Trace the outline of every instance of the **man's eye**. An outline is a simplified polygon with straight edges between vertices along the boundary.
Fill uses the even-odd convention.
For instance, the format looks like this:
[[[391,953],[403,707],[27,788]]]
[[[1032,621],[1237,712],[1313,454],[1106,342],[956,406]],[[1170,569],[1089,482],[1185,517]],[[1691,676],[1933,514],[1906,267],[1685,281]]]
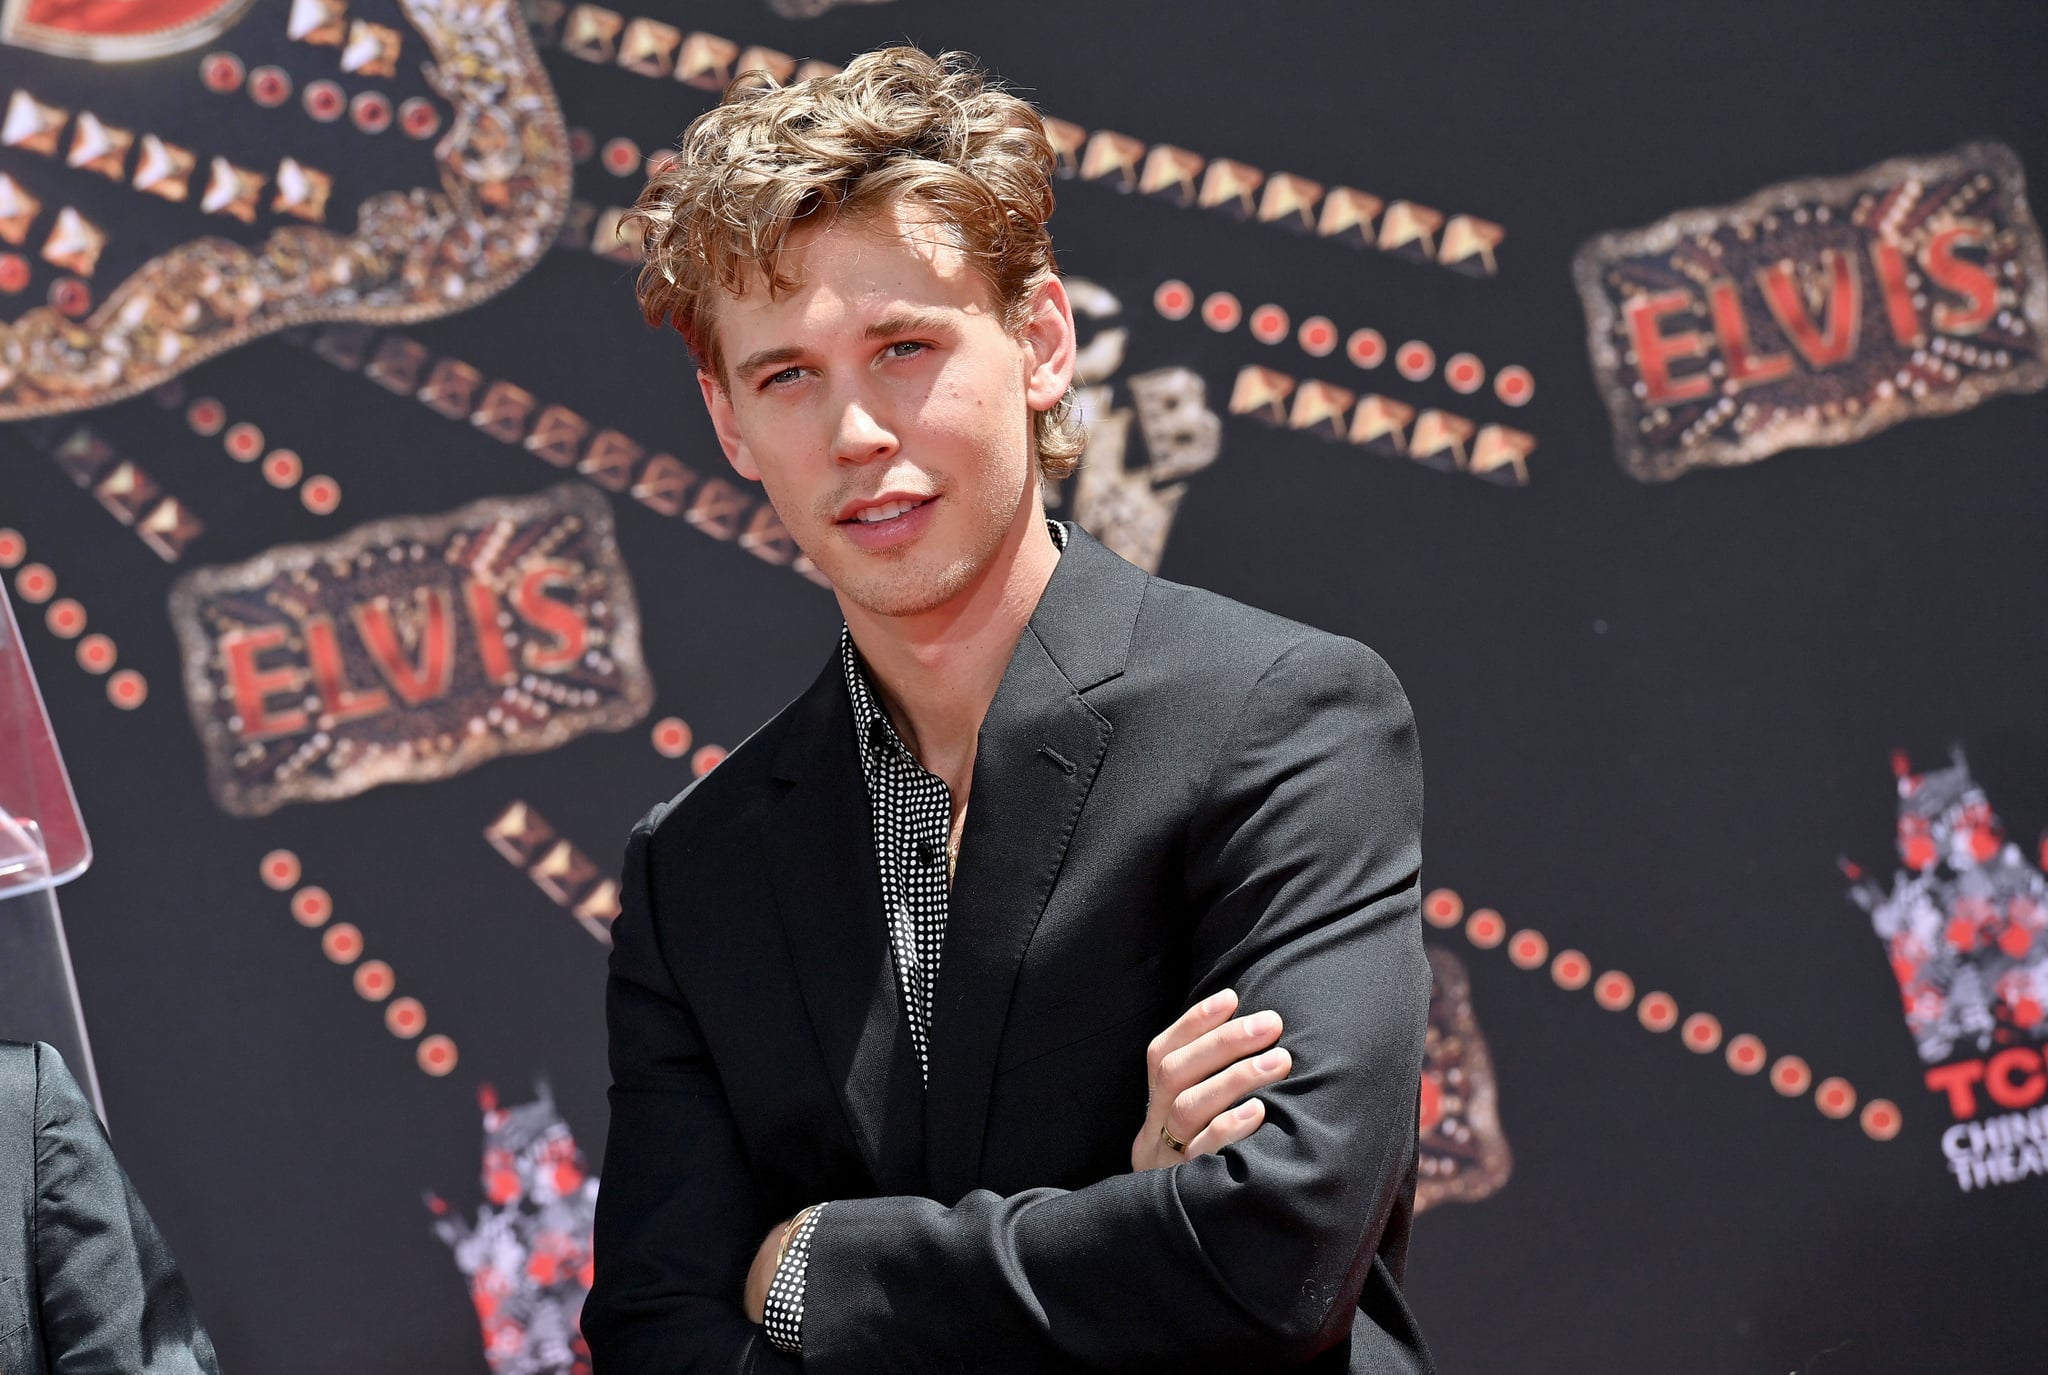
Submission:
[[[900,341],[889,346],[888,353],[893,357],[909,357],[918,352],[926,351],[930,346],[921,341]]]
[[[796,367],[791,367],[766,377],[760,385],[764,389],[775,386],[785,381],[795,380],[801,376],[802,370]]]

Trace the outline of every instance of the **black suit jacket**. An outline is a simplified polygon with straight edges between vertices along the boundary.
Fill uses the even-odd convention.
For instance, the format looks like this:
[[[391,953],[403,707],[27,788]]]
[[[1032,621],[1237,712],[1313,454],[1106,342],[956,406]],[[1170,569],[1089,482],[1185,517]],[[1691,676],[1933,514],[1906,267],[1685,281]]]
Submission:
[[[1412,715],[1392,672],[1364,646],[1144,574],[1077,530],[1015,651],[983,725],[937,981],[927,1087],[922,1087],[889,956],[866,793],[837,659],[810,689],[700,781],[641,821],[628,844],[608,991],[612,1117],[596,1223],[596,1281],[582,1320],[600,1375],[664,1375],[678,1371],[1000,1371],[1272,1369],[1422,1372],[1431,1366],[1399,1288],[1414,1193],[1418,1090],[1429,982],[1418,913],[1422,779]],[[1168,1169],[1129,1174],[1128,1146],[1146,1111],[1146,1043],[1194,1000],[1227,986],[1284,1016],[1293,1073],[1262,1093],[1268,1120],[1248,1141]],[[808,1269],[802,1362],[776,1352],[739,1308],[744,1276],[770,1226],[824,1199]]]
[[[103,1129],[57,1052],[49,1045],[0,1042],[0,1198],[9,1212],[0,1225],[0,1372],[11,1375],[220,1375],[212,1345],[194,1315],[176,1263],[114,1156]]]

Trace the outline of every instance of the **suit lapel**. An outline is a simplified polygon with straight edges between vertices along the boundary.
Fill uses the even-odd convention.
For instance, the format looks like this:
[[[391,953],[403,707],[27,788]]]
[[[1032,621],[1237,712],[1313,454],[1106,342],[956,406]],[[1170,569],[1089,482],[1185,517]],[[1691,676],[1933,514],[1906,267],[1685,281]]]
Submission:
[[[776,768],[790,789],[767,814],[763,835],[779,914],[814,1032],[856,1143],[879,1187],[886,1193],[920,1193],[923,1151],[922,1090],[915,1054],[897,994],[883,913],[867,792],[856,754],[851,713],[837,655],[799,703]]]
[[[1112,725],[1083,699],[1082,692],[1122,672],[1146,576],[1076,530],[1015,651],[980,732],[960,861],[951,896],[937,984],[925,1118],[926,1171],[932,1195],[946,1204],[957,1200],[977,1182],[997,1056],[1018,970],[1060,872],[1071,837],[1110,742]]]

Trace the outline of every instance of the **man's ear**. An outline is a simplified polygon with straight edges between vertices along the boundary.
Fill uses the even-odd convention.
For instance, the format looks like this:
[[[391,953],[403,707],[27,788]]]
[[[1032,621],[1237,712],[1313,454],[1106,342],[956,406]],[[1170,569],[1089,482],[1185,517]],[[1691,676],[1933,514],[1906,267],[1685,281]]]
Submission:
[[[759,471],[740,433],[731,399],[724,385],[708,371],[700,368],[697,375],[704,401],[722,449],[729,463],[741,476],[754,481],[759,481]]]
[[[1049,411],[1067,392],[1073,380],[1077,353],[1077,331],[1068,295],[1061,280],[1054,275],[1038,286],[1032,294],[1022,340],[1029,351],[1030,370],[1026,379],[1027,402],[1033,411]]]

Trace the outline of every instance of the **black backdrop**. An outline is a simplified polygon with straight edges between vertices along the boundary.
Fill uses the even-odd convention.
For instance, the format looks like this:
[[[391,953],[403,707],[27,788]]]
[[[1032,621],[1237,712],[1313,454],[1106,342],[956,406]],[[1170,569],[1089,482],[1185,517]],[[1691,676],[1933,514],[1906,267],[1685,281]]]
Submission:
[[[1086,182],[1062,183],[1055,227],[1063,268],[1116,294],[1129,374],[1191,368],[1223,423],[1219,458],[1188,479],[1158,571],[1365,641],[1396,667],[1417,710],[1429,777],[1425,880],[1674,998],[1897,1107],[1904,1127],[1887,1140],[1681,1045],[1449,928],[1431,934],[1467,967],[1514,1168],[1487,1197],[1430,1208],[1410,1262],[1413,1301],[1446,1371],[2013,1372],[2039,1369],[2048,1336],[2038,1264],[2048,1180],[1960,1190],[1881,943],[1846,895],[1838,855],[1892,872],[1895,749],[1931,769],[1955,746],[2024,850],[2048,822],[2042,397],[2017,395],[1838,446],[1643,485],[1617,466],[1570,267],[1583,240],[1780,182],[1995,138],[2037,176],[2048,164],[2040,97],[2048,10],[2032,4],[1436,5],[1105,3],[847,5],[803,22],[746,0],[623,10],[829,62],[892,39],[970,50],[1058,118],[1500,224],[1497,275],[1467,274]],[[335,363],[398,334],[715,474],[716,450],[678,341],[639,323],[626,264],[589,252],[587,228],[493,298],[445,317],[353,337],[313,326],[245,343],[153,395],[0,428],[0,516],[148,679],[148,700],[122,711],[16,592],[27,636],[99,855],[62,897],[116,1144],[177,1251],[229,1371],[482,1370],[477,1317],[421,1193],[476,1212],[480,1083],[522,1103],[542,1078],[594,1167],[604,1140],[603,945],[483,839],[516,799],[608,869],[632,820],[691,776],[649,744],[656,719],[683,718],[698,742],[735,743],[810,680],[838,624],[829,594],[778,565],[618,493],[616,539],[638,595],[655,704],[640,723],[439,780],[237,818],[210,797],[165,600],[174,577],[394,515],[431,514],[560,482],[549,464]],[[193,77],[207,51],[331,75],[334,54],[284,39],[286,4],[261,0],[235,25],[196,49],[117,68],[0,47],[2,82],[260,165],[302,145],[336,170],[336,229],[362,192],[433,182],[423,145],[209,93]],[[1229,415],[1234,379],[1249,364],[1373,391],[1533,434],[1526,486],[1486,482]],[[1161,316],[1152,293],[1166,279],[1435,346],[1530,371],[1537,394],[1524,408],[1349,365]],[[257,872],[283,847],[461,1050],[452,1074],[426,1074]],[[556,13],[536,40],[569,126],[657,150],[714,96],[566,54]],[[123,530],[54,458],[80,423],[191,505],[206,526],[172,565]],[[208,396],[342,485],[340,511],[319,517],[193,430],[185,407]],[[115,232],[94,289],[191,236],[256,229],[127,196],[105,201]],[[110,194],[57,159],[0,147],[0,168],[63,198]],[[629,203],[640,178],[609,174],[598,156],[576,166],[575,195],[595,209]],[[420,43],[410,33],[393,94],[414,90]],[[354,10],[403,28],[395,4]]]

